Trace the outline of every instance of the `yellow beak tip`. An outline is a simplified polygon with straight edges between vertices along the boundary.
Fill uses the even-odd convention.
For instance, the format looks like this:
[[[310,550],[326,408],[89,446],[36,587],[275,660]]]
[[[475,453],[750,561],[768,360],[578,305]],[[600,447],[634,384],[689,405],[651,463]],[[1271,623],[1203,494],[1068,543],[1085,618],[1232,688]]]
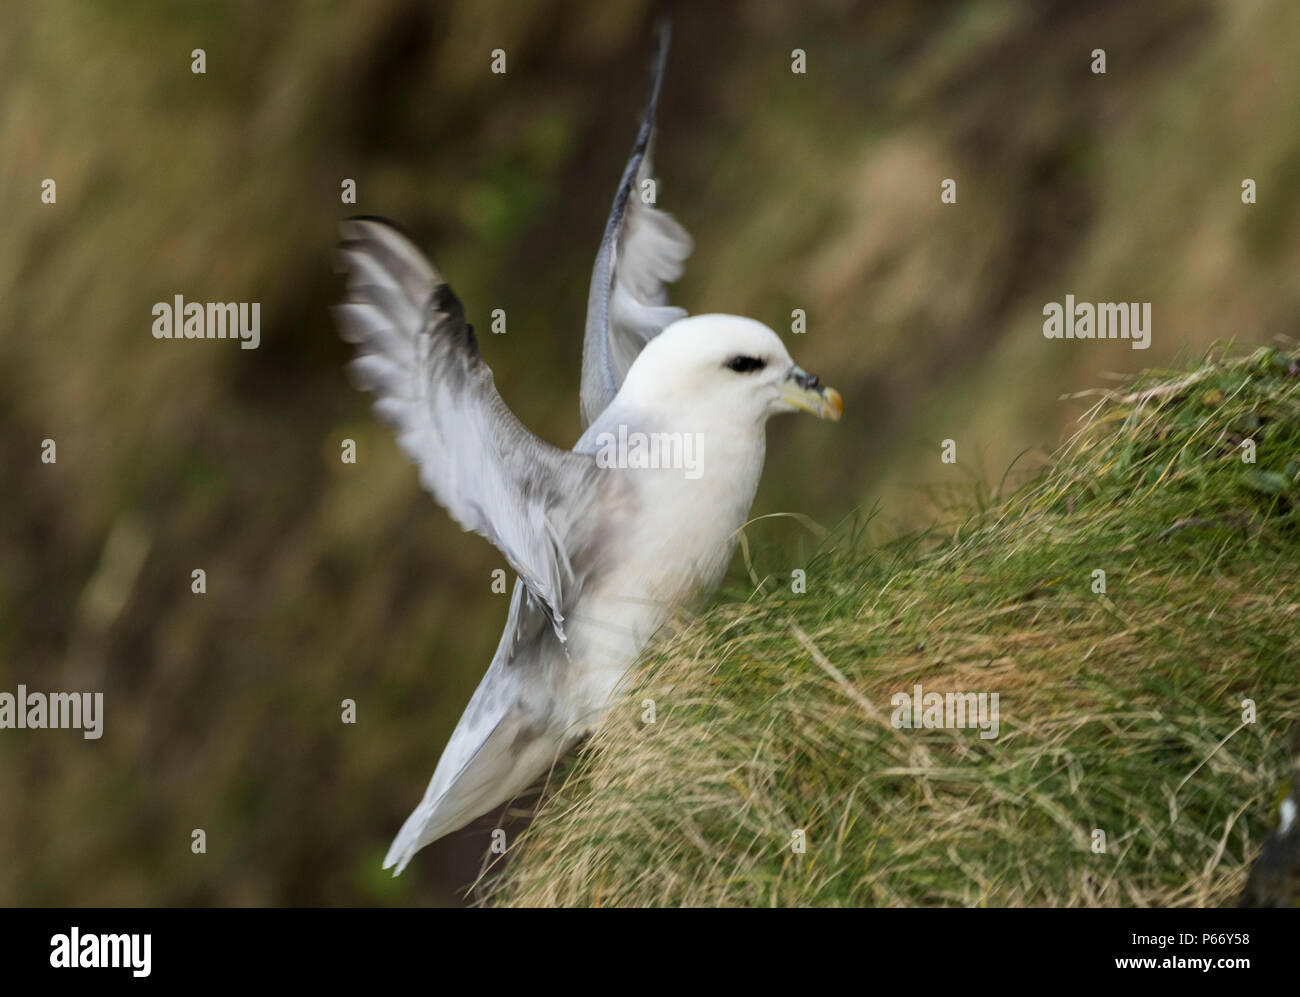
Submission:
[[[844,411],[844,405],[842,397],[839,392],[832,388],[825,388],[825,398],[828,417],[833,421],[839,421]]]

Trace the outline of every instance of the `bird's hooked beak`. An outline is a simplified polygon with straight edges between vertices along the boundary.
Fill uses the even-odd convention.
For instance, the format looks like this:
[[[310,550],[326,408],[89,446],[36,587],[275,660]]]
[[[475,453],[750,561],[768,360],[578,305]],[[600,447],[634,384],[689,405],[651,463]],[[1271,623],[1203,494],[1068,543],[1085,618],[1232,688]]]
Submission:
[[[796,365],[792,367],[782,384],[782,400],[793,408],[811,413],[823,419],[838,421],[843,413],[843,401],[841,395],[833,388],[821,385],[817,376],[809,374]]]

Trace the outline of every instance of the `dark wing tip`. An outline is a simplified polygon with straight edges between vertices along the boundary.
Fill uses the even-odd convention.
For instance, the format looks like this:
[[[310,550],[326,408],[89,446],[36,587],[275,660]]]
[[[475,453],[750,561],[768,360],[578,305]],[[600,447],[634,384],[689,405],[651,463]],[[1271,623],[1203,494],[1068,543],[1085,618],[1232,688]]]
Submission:
[[[358,214],[349,216],[341,222],[340,227],[345,238],[355,238],[356,233],[363,232],[369,226],[378,226],[392,230],[405,239],[414,244],[416,241],[412,233],[408,231],[401,225],[391,219],[377,215]]]
[[[391,292],[404,295],[411,306],[422,316],[423,328],[409,330],[408,336],[420,332],[434,336],[447,336],[456,347],[463,350],[471,366],[482,358],[477,338],[467,320],[462,302],[438,269],[419,249],[413,238],[388,219],[377,216],[359,215],[347,218],[340,225],[343,240],[336,249],[336,265],[340,271],[354,275],[349,284],[349,299],[343,303],[369,305],[385,311],[384,289],[370,286],[356,277],[359,262],[376,268],[395,284]],[[364,341],[366,329],[362,328],[343,338],[356,342]],[[346,318],[346,310],[336,310],[336,317]]]
[[[429,307],[431,311],[442,315],[445,321],[439,324],[466,351],[470,360],[475,361],[479,360],[481,355],[477,339],[472,326],[466,320],[463,305],[458,297],[445,281],[437,285],[432,294]]]
[[[666,15],[658,22],[656,34],[656,48],[652,63],[652,77],[647,105],[634,148],[634,155],[643,154],[648,146],[654,126],[661,89],[666,70],[667,59],[671,41],[671,20]]]

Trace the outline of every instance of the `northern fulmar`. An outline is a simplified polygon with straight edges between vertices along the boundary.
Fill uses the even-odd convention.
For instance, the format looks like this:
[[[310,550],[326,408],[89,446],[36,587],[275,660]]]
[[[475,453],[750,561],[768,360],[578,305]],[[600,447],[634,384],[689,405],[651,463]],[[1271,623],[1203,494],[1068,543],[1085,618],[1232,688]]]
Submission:
[[[517,575],[505,628],[490,666],[453,732],[423,797],[392,843],[383,865],[399,874],[418,850],[515,796],[546,773],[557,757],[593,730],[632,665],[675,608],[721,582],[754,497],[765,458],[765,423],[772,414],[800,410],[834,420],[843,412],[840,395],[794,364],[777,333],[754,319],[722,314],[688,315],[667,302],[666,285],[678,279],[692,243],[684,228],[654,205],[650,152],[668,45],[667,27],[661,30],[646,110],[595,260],[584,338],[580,406],[584,433],[570,452],[551,446],[530,433],[501,400],[460,302],[438,270],[408,239],[383,220],[361,217],[344,222],[338,261],[348,275],[347,297],[335,310],[344,337],[358,347],[349,369],[359,387],[376,393],[375,410],[395,430],[402,451],[418,466],[420,480],[459,525],[492,541]]]

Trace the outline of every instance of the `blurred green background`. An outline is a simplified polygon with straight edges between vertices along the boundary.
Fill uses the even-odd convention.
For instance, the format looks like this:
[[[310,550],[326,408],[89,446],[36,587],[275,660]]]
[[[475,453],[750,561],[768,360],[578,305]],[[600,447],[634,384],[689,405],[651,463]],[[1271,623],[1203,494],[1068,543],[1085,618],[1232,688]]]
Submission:
[[[330,258],[340,216],[391,216],[437,259],[480,329],[503,307],[509,333],[480,339],[505,400],[540,437],[568,447],[577,436],[580,343],[590,265],[640,116],[657,6],[619,2],[15,2],[0,12],[0,183],[6,214],[0,245],[0,690],[103,690],[107,714],[102,741],[67,731],[0,731],[0,904],[454,904],[484,853],[486,820],[426,850],[396,882],[378,867],[495,647],[507,602],[489,589],[502,558],[439,511],[342,370],[349,355],[326,310],[341,292]],[[843,391],[848,413],[838,427],[797,418],[771,424],[767,474],[753,512],[802,511],[827,525],[878,505],[880,530],[929,521],[937,489],[995,487],[1014,458],[1030,471],[1084,407],[1059,396],[1233,338],[1243,347],[1294,334],[1299,316],[1297,181],[1300,177],[1300,6],[1287,0],[909,2],[673,4],[674,41],[660,114],[659,199],[696,237],[696,252],[673,298],[690,310],[748,314],[782,331],[797,360]],[[1044,340],[1041,307],[1070,293],[1082,300],[1152,301],[1153,346]],[[151,306],[179,294],[192,301],[261,301],[262,347],[153,339]],[[751,529],[759,573],[802,531],[792,519],[768,519]],[[807,310],[808,334],[789,336],[791,309]],[[342,438],[359,442],[358,465],[339,462]],[[938,461],[943,438],[958,440],[958,465]],[[358,204],[339,203],[342,179],[357,180]],[[942,179],[957,180],[958,204],[940,204]],[[342,699],[357,700],[359,723],[340,723]],[[790,73],[791,49],[807,51],[807,75]],[[1240,202],[1245,177],[1258,181],[1258,205]],[[1107,50],[1107,75],[1090,72],[1092,49]],[[207,595],[190,593],[192,569],[207,571]],[[207,855],[190,853],[193,828],[207,831]],[[57,441],[58,464],[40,462],[42,439]],[[207,74],[191,73],[191,49],[206,49]],[[507,74],[488,71],[495,48],[507,51]],[[41,203],[43,179],[57,180],[57,203]]]

